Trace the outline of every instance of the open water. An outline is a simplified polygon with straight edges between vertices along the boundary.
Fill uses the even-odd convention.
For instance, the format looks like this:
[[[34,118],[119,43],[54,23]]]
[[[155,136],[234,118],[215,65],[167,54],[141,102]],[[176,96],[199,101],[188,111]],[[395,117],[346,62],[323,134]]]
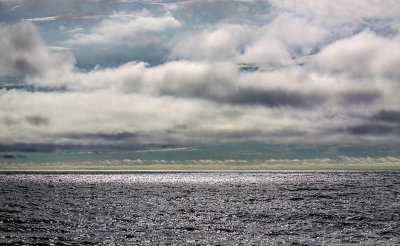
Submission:
[[[97,244],[112,245],[274,245],[278,244],[291,245],[400,245],[400,171],[322,171],[300,172],[279,172],[0,172],[0,245],[33,245],[37,244],[54,245]]]

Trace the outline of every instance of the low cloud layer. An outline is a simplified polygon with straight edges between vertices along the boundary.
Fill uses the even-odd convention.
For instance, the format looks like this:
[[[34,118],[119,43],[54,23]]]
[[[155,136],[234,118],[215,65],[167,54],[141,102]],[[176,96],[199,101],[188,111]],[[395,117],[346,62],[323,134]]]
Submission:
[[[14,10],[12,17],[25,16],[0,23],[0,86],[4,87],[0,93],[0,146],[8,149],[12,146],[104,146],[140,148],[144,146],[176,146],[238,141],[256,141],[268,143],[368,143],[398,142],[400,135],[400,100],[396,92],[399,91],[400,41],[400,20],[394,13],[400,6],[397,2],[356,1],[350,4],[340,2],[288,1],[197,1],[156,4],[136,3],[114,1],[100,4],[94,1],[82,1],[85,11],[100,12],[98,19],[67,21],[62,18],[44,19],[59,14],[55,12],[44,13],[35,8],[35,17],[22,10],[30,7],[26,1],[19,1],[17,5],[4,0],[0,8]],[[139,49],[149,56],[155,52],[154,47],[166,50],[168,55],[160,57],[158,64],[150,64],[142,60],[135,59],[117,64],[104,55],[115,51],[128,53]],[[79,57],[90,55],[84,49],[92,50],[100,65],[89,69],[79,67]],[[46,21],[59,24],[57,39],[46,32]],[[224,11],[223,7],[208,12],[210,5],[230,7],[232,11]],[[70,6],[71,13],[76,13],[78,6]],[[39,22],[25,21],[34,18],[44,18]],[[132,7],[122,11],[119,4]]]

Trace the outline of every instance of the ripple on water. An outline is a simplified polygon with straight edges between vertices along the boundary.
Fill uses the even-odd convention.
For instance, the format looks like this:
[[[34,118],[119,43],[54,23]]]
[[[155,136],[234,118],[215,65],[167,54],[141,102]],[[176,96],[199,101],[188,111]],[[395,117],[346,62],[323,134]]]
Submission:
[[[0,244],[6,244],[98,244],[253,244],[346,244],[399,245],[400,225],[399,183],[400,171],[370,172],[143,172],[93,173],[89,172],[77,173],[68,172],[58,173],[0,173]]]

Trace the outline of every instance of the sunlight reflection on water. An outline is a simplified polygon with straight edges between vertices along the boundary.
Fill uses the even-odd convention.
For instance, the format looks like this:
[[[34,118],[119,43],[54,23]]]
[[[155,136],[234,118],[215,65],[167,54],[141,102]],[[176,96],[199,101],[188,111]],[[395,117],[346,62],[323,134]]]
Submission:
[[[318,244],[354,244],[358,243],[374,245],[396,245],[399,241],[400,201],[400,171],[357,171],[349,172],[331,171],[297,172],[293,171],[265,172],[69,172],[62,172],[1,172],[0,177],[0,243],[23,244],[46,243],[135,244],[181,244],[185,242],[189,244],[277,244],[281,243]]]

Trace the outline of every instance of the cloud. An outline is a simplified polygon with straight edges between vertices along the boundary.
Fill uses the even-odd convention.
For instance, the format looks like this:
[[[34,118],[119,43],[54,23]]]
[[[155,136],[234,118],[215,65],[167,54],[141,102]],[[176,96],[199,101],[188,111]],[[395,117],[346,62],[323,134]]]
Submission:
[[[222,25],[212,29],[206,28],[201,30],[197,30],[190,32],[178,37],[171,52],[171,56],[185,59],[204,60],[228,60],[234,58],[238,52],[239,46],[246,42],[252,34],[252,27],[241,25]]]
[[[48,48],[37,33],[37,30],[31,22],[22,22],[12,26],[0,25],[0,75],[13,75],[25,77],[31,82],[40,76],[41,80],[35,83],[49,82],[49,84],[42,84],[48,86],[58,85],[58,77],[64,77],[64,73],[71,71],[73,68],[75,60],[71,53],[67,50],[60,50],[56,51]]]
[[[44,21],[54,21],[60,18],[62,16],[51,16],[47,17],[40,17],[36,18],[24,19],[27,21],[39,22]]]
[[[400,136],[400,125],[394,126],[382,124],[362,124],[364,125],[353,126],[348,128],[349,133],[356,135],[369,135],[384,136],[389,135],[396,136]]]
[[[4,154],[6,155],[1,155],[0,158],[7,159],[19,159],[23,158],[21,159],[25,159],[28,157],[25,155],[18,155],[20,154],[16,155],[10,154]]]
[[[344,105],[355,104],[364,104],[364,105],[373,103],[377,100],[382,97],[382,95],[379,91],[373,90],[375,91],[370,90],[372,91],[348,91],[341,94],[340,99]]]
[[[84,29],[82,28],[74,28],[70,30],[66,30],[65,33],[69,33],[67,34],[74,33],[84,31]]]
[[[236,64],[229,62],[216,62],[212,63],[189,61],[172,61],[158,66],[150,67],[145,63],[141,62],[135,62],[127,63],[116,68],[108,68],[95,70],[85,73],[74,72],[70,74],[70,80],[62,86],[74,91],[87,90],[111,90],[123,93],[137,93],[155,96],[164,95],[189,98],[190,97],[206,98],[212,96],[222,96],[235,90],[237,81],[238,71]]]
[[[314,52],[317,45],[321,44],[328,35],[328,31],[322,26],[305,18],[296,17],[290,14],[280,14],[270,23],[259,28],[253,40],[245,44],[244,52],[238,58],[239,62],[264,64],[271,66],[289,65],[293,64],[292,57],[296,57],[300,56],[309,55]]]
[[[3,88],[0,93],[0,144],[22,149],[37,145],[39,149],[50,150],[54,146],[103,146],[121,148],[142,148],[148,146],[181,146],[223,142],[254,141],[273,143],[377,143],[398,141],[400,100],[397,94],[399,90],[399,37],[397,32],[384,33],[368,27],[370,22],[330,26],[315,15],[309,16],[287,9],[276,8],[264,16],[250,16],[258,1],[243,4],[243,15],[231,15],[240,19],[223,17],[207,22],[198,22],[179,14],[186,3],[178,3],[171,13],[153,9],[140,12],[115,12],[104,19],[94,20],[95,26],[91,29],[84,25],[69,25],[59,19],[52,22],[67,40],[48,43],[42,40],[35,25],[45,30],[47,24],[40,22],[21,22],[14,25],[1,24],[0,29],[0,69]],[[154,64],[124,57],[119,63],[111,63],[111,55],[122,57],[114,51],[153,54],[158,47],[165,48],[166,59]],[[91,70],[76,66],[74,55],[86,57],[92,50],[102,55],[92,59],[100,65]],[[382,27],[396,29],[383,18]],[[10,76],[24,81],[16,86]],[[70,49],[58,48],[65,42],[69,44]],[[133,50],[130,46],[140,47]]]
[[[163,32],[169,29],[176,28],[182,24],[172,16],[168,14],[162,17],[157,17],[147,16],[146,11],[137,15],[133,15],[122,12],[117,12],[109,16],[109,18],[102,21],[88,33],[74,33],[71,38],[64,43],[74,45],[87,45],[91,44],[108,45],[118,45],[122,44],[133,45],[142,44],[146,42],[151,42],[151,35]]]
[[[399,123],[400,125],[400,111],[394,110],[380,110],[377,114],[372,117],[372,119],[373,119],[386,122],[390,122]]]
[[[243,105],[260,105],[268,107],[277,107],[286,106],[290,107],[311,108],[320,105],[325,101],[322,95],[314,94],[308,94],[287,90],[263,90],[259,88],[243,88],[239,88],[238,93],[230,96],[226,101],[236,104]]]
[[[48,118],[36,115],[31,115],[33,116],[26,116],[26,121],[31,124],[37,126],[43,125],[47,125],[49,124],[49,120]]]
[[[213,63],[195,62],[182,61],[178,62],[171,62],[157,67],[151,68],[147,71],[143,78],[145,87],[147,87],[150,92],[158,93],[162,95],[171,95],[180,97],[193,97],[206,98],[210,96],[220,97],[230,93],[235,90],[238,72],[237,67],[232,63]],[[150,84],[154,86],[153,88],[146,86]]]
[[[253,1],[241,0],[191,0],[189,1],[184,1],[180,3],[178,1],[178,6],[177,10],[180,15],[185,17],[195,22],[206,23],[212,23],[221,20],[228,20],[232,22],[240,23],[240,21],[247,10],[247,3],[251,3]]]
[[[311,17],[329,24],[337,24],[355,21],[360,21],[364,19],[387,19],[398,18],[398,14],[400,11],[400,3],[395,0],[384,1],[376,0],[356,0],[349,2],[345,0],[329,1],[331,0],[321,0],[317,1],[309,0],[302,1],[292,0],[270,0],[269,2],[276,8],[281,10],[288,11],[305,16]]]
[[[367,118],[370,121],[359,125],[352,126],[347,129],[351,134],[357,135],[361,135],[384,136],[390,135],[391,136],[400,136],[400,111],[394,110],[379,110],[378,112]]]
[[[324,71],[334,73],[346,73],[355,77],[376,76],[398,77],[400,74],[398,68],[400,65],[400,45],[398,36],[392,37],[380,37],[368,30],[362,32],[349,38],[339,40],[324,48],[314,59],[316,67]]]
[[[30,22],[24,22],[18,25],[12,26],[0,25],[0,37],[1,71],[4,75],[8,73],[25,76],[31,76],[42,73],[43,71],[41,64],[35,61],[35,57],[44,57],[47,55],[42,41],[39,36],[38,36],[34,27]]]
[[[256,105],[268,107],[288,107],[311,108],[321,104],[325,101],[321,93],[311,92],[303,92],[300,90],[294,90],[290,88],[278,88],[272,87],[268,88],[252,87],[248,85],[240,83],[241,77],[236,64],[225,62],[217,62],[213,63],[203,62],[175,61],[153,67],[149,67],[142,63],[129,63],[117,68],[111,69],[104,69],[87,73],[74,73],[71,77],[71,82],[64,85],[68,89],[79,91],[80,90],[93,90],[110,89],[122,93],[134,93],[145,94],[151,96],[171,96],[191,100],[195,99],[208,100],[218,103],[223,103],[237,105]]]
[[[280,14],[270,23],[264,27],[266,30],[266,36],[272,37],[280,42],[288,48],[290,52],[295,54],[298,53],[301,55],[308,55],[312,52],[315,47],[324,41],[324,39],[328,37],[329,33],[327,29],[322,25],[316,22],[306,18],[302,17],[295,16],[290,14]]]
[[[256,41],[256,42],[250,45],[245,48],[245,53],[239,57],[239,62],[250,63],[256,63],[263,64],[269,66],[276,66],[287,63],[291,60],[289,52],[286,49],[284,45],[277,41],[268,37],[266,37]]]
[[[1,0],[0,3],[1,7],[8,13],[5,17],[11,17],[16,16],[33,21],[53,21],[67,19],[72,20],[90,18],[97,18],[102,16],[89,16],[94,12],[107,13],[110,8],[115,8],[120,3],[128,3],[130,2],[134,4],[137,1],[115,0],[59,0],[55,1],[47,0],[37,0],[33,2],[29,0]]]

